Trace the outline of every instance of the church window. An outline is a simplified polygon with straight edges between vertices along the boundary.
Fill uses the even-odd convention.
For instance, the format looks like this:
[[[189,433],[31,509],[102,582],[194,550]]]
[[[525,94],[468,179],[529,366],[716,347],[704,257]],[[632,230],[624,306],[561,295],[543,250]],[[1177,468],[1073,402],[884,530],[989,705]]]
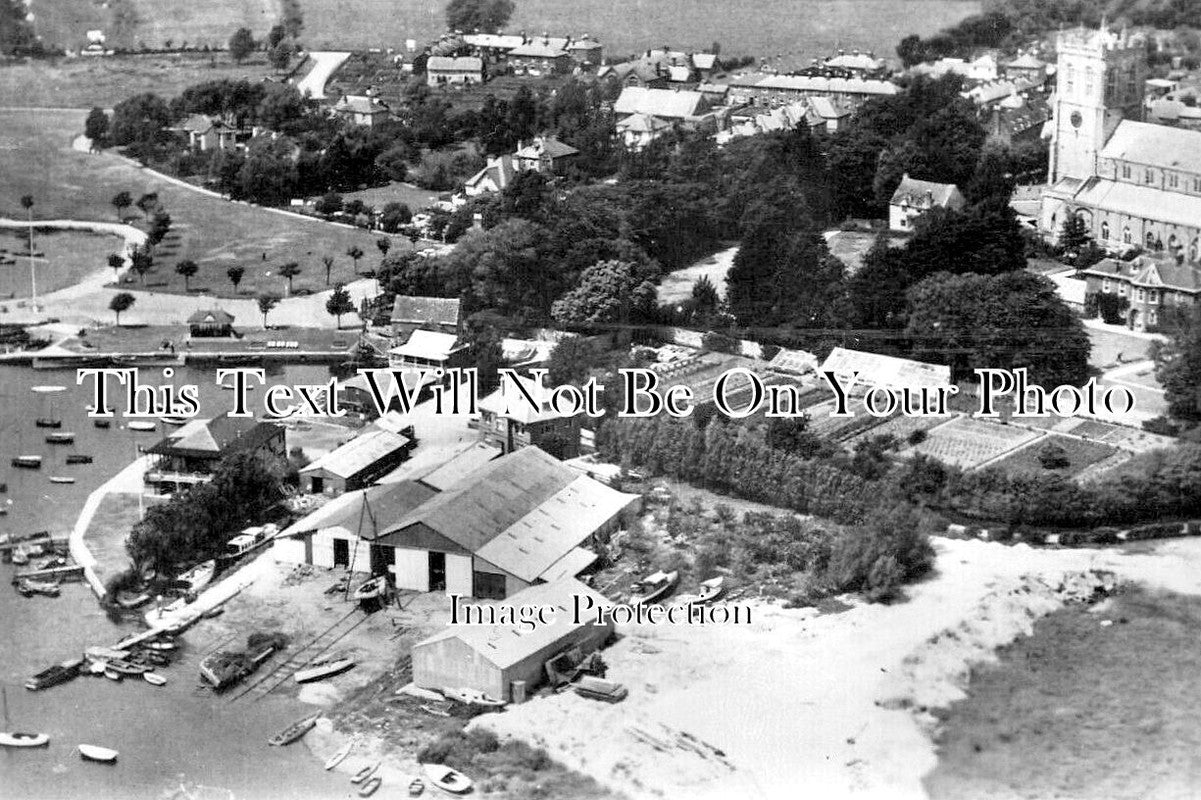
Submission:
[[[1132,236],[1130,228],[1127,225],[1123,230],[1122,239],[1123,243],[1128,244],[1132,243]]]
[[[1144,182],[1150,184],[1154,182],[1154,172],[1150,169],[1145,169]]]
[[[1094,77],[1092,67],[1086,67],[1085,74],[1085,91],[1087,96],[1091,97],[1094,89]]]
[[[1074,75],[1075,71],[1073,66],[1069,66],[1067,70],[1067,74],[1066,87],[1069,94],[1074,90]]]
[[[1170,249],[1175,250],[1179,247],[1177,238],[1174,234],[1169,237],[1168,245]]]
[[[1101,239],[1105,240],[1109,240],[1109,235],[1110,229],[1107,221],[1102,221],[1100,228],[1100,235]]]
[[[1122,177],[1128,180],[1131,176],[1131,168],[1129,164],[1122,164]]]
[[[1193,177],[1192,183],[1193,191],[1201,193],[1201,178]]]

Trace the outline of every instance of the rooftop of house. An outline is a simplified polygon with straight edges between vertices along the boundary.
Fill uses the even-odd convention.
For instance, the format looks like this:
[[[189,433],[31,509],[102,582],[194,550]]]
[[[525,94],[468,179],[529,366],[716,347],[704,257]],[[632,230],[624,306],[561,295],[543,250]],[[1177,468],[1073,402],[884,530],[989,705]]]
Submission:
[[[641,113],[665,119],[683,119],[700,115],[705,107],[705,96],[700,92],[687,90],[634,87],[625,87],[614,104],[614,113],[621,115]]]
[[[418,329],[413,331],[408,340],[403,344],[389,350],[389,354],[395,356],[417,358],[432,361],[445,361],[454,353],[465,348],[467,345],[459,345],[457,335],[430,331]]]
[[[947,207],[958,199],[963,200],[957,185],[920,180],[911,178],[906,172],[889,202],[893,205],[904,205],[921,208],[934,207]]]
[[[538,40],[515,48],[509,52],[510,57],[523,58],[556,58],[569,56],[565,47],[552,44],[545,44]]]
[[[426,68],[428,72],[448,71],[453,72],[481,72],[483,68],[483,62],[481,58],[474,56],[460,56],[456,57],[446,56],[431,56],[427,61]]]
[[[217,418],[192,420],[164,438],[146,451],[152,454],[217,458],[235,452],[256,449],[274,437],[282,435],[284,429],[276,423],[228,416],[222,416]]]
[[[470,178],[465,181],[465,186],[473,189],[483,185],[485,180],[490,180],[493,186],[499,191],[505,189],[516,174],[516,169],[513,162],[513,157],[507,153],[496,157],[488,159],[486,166]]]
[[[361,95],[344,95],[334,107],[334,112],[367,115],[386,114],[389,110],[388,106],[377,98]]]
[[[796,91],[887,96],[896,94],[901,91],[897,85],[887,80],[800,75],[749,73],[731,79],[729,82],[732,87],[755,88],[782,91]]]
[[[1173,258],[1141,255],[1129,261],[1113,258],[1107,258],[1083,271],[1085,275],[1091,275],[1103,278],[1123,279],[1135,286],[1150,288],[1167,288],[1194,294],[1201,293],[1201,268],[1187,263],[1179,264]]]
[[[553,159],[567,157],[580,153],[577,149],[566,144],[554,137],[546,136],[537,136],[527,145],[519,141],[514,157],[518,159],[532,159],[536,160],[546,157]]]
[[[233,315],[221,309],[209,309],[207,310],[199,310],[190,315],[187,320],[187,324],[192,325],[214,324],[217,325],[229,325],[233,323],[235,319]]]

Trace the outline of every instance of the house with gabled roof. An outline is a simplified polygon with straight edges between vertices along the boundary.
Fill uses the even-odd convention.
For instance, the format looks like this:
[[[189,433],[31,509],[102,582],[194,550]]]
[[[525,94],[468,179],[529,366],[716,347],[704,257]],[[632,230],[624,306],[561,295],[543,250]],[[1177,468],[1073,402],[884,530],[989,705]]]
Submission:
[[[546,75],[563,74],[572,70],[573,60],[569,52],[565,49],[566,39],[554,41],[548,39],[537,39],[509,51],[507,59],[512,66],[515,74],[537,77]]]
[[[943,208],[953,210],[961,210],[966,204],[966,200],[956,185],[914,179],[905,173],[890,201],[890,229],[898,231],[911,231],[916,218],[934,208]]]
[[[1140,255],[1130,260],[1107,258],[1082,271],[1086,281],[1086,296],[1091,294],[1112,295],[1125,300],[1129,306],[1121,313],[1127,326],[1135,330],[1144,331],[1166,321],[1165,315],[1175,308],[1189,313],[1201,304],[1201,267],[1170,256]]]
[[[145,485],[163,494],[168,494],[183,488],[210,480],[223,459],[235,453],[250,452],[281,459],[286,457],[285,429],[277,423],[256,420],[252,418],[239,418],[226,415],[210,419],[198,419],[188,422],[146,450],[151,462],[144,476]]]
[[[539,135],[528,143],[520,141],[513,157],[514,164],[519,171],[531,170],[550,175],[557,174],[573,159],[579,156],[579,151],[552,136]]]
[[[369,127],[384,123],[390,116],[390,108],[378,98],[370,95],[344,95],[333,108],[333,112],[343,119],[355,124]]]
[[[489,193],[498,193],[504,190],[515,176],[517,170],[512,156],[508,154],[503,154],[499,156],[487,158],[486,166],[470,178],[464,184],[464,194],[469,197],[473,197]]]
[[[430,56],[426,63],[427,85],[431,87],[479,84],[486,80],[485,64],[480,56]]]
[[[198,338],[203,337],[224,337],[234,335],[232,326],[235,319],[233,315],[219,308],[199,310],[188,317],[189,336]]]
[[[176,126],[169,129],[187,136],[189,149],[198,152],[205,152],[235,147],[240,130],[235,126],[231,125],[220,118],[202,114],[192,114]]]
[[[538,446],[564,458],[571,458],[579,455],[579,443],[582,415],[565,415],[554,410],[549,403],[548,392],[543,393],[534,379],[518,375],[505,375],[497,390],[480,400],[478,406],[480,414],[477,425],[484,443],[500,448],[504,454],[529,446]],[[541,400],[536,410],[525,395]]]

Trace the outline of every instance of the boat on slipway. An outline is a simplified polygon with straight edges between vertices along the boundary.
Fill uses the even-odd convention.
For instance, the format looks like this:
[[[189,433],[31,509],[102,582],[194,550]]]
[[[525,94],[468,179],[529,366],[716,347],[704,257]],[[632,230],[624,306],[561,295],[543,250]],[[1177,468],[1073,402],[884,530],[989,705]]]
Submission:
[[[274,746],[284,746],[292,743],[301,738],[311,730],[315,725],[320,714],[315,714],[299,720],[273,736],[268,740],[268,744]]]
[[[118,751],[108,748],[87,744],[78,744],[78,751],[83,759],[93,761],[104,763],[115,763],[118,757]]]

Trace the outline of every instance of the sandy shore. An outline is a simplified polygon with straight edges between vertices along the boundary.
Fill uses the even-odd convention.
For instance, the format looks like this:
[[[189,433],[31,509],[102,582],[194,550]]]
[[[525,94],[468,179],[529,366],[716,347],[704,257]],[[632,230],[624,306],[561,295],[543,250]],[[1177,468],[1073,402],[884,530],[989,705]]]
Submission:
[[[932,710],[962,697],[972,664],[991,659],[994,649],[1030,632],[1035,620],[1110,583],[1115,577],[1184,592],[1201,593],[1201,541],[1175,541],[1142,556],[1094,550],[1036,550],[981,542],[938,539],[938,575],[911,590],[909,601],[892,606],[860,605],[837,615],[756,605],[753,624],[736,628],[627,628],[605,655],[610,677],[626,684],[631,694],[622,704],[608,706],[567,694],[539,700],[476,721],[503,736],[514,736],[543,747],[565,764],[635,798],[795,797],[800,786],[820,797],[926,797],[920,780],[936,765]]]

